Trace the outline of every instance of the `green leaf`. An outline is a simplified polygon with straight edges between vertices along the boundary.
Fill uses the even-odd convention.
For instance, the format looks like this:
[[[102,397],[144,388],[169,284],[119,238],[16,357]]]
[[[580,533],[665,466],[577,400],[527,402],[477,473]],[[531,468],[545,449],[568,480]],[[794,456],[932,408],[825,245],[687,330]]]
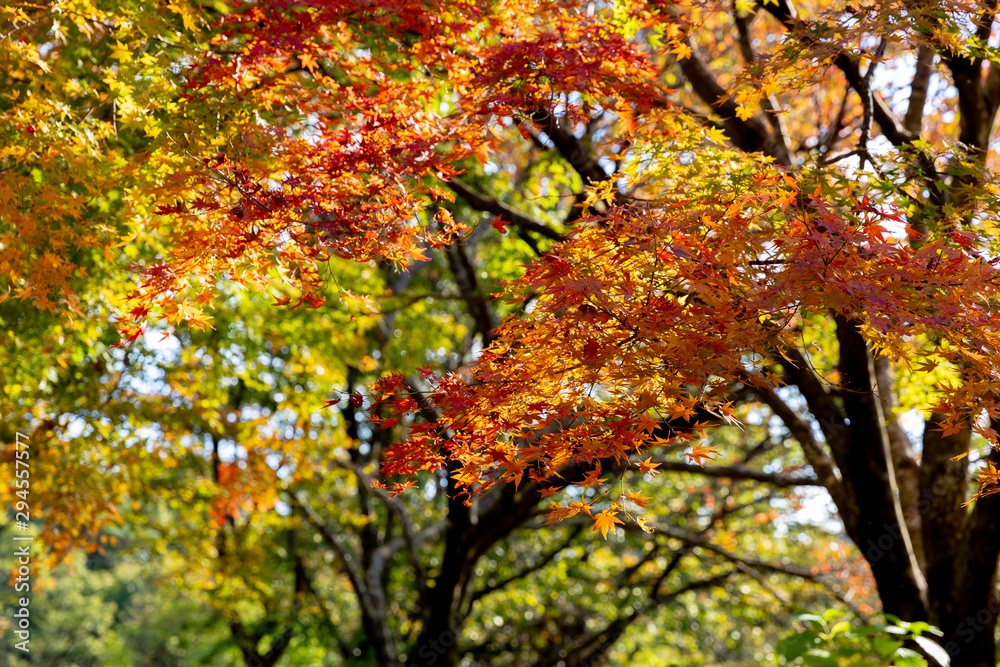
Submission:
[[[840,633],[845,632],[851,629],[851,622],[844,620],[838,622],[830,629],[829,634],[832,637]]]
[[[778,642],[775,649],[778,654],[790,661],[802,656],[807,650],[815,644],[818,638],[818,634],[813,631],[806,631],[783,639]]]
[[[877,636],[872,641],[872,645],[875,651],[882,657],[888,657],[894,654],[894,652],[902,646],[903,642],[884,636]]]
[[[819,616],[814,614],[800,614],[794,617],[794,620],[804,623],[809,622],[815,623],[824,624],[823,618]]]
[[[905,648],[899,648],[893,655],[893,664],[899,667],[927,667],[927,662],[919,653],[911,649]]]
[[[837,609],[829,609],[823,612],[822,618],[825,623],[829,623],[832,619],[843,617],[847,615],[847,613],[841,610]]]
[[[949,667],[950,663],[950,655],[941,646],[929,638],[919,636],[914,638],[914,640],[924,652],[944,667]],[[935,628],[930,629],[939,634],[944,634]]]
[[[803,664],[807,667],[839,667],[837,659],[828,651],[819,649],[812,649],[803,656]]]
[[[868,636],[877,635],[884,633],[886,626],[882,625],[864,625],[857,629],[857,632],[862,635]]]
[[[911,634],[915,635],[919,635],[925,632],[939,636],[943,636],[943,633],[938,629],[923,621],[910,623],[908,629]]]

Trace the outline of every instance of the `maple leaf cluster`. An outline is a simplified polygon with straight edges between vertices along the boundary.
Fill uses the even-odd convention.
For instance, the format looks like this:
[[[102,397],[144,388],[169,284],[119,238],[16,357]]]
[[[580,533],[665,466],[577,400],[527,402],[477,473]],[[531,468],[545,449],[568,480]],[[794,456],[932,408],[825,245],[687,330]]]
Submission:
[[[572,463],[600,472],[600,461],[626,461],[651,447],[691,445],[706,425],[691,422],[695,413],[710,413],[734,423],[728,393],[733,383],[772,388],[781,384],[767,369],[752,370],[748,359],[774,357],[803,334],[802,311],[829,312],[842,321],[855,323],[876,348],[904,365],[920,362],[926,353],[911,341],[931,337],[944,343],[934,351],[966,369],[966,383],[941,392],[949,413],[944,428],[951,429],[985,411],[996,415],[994,351],[998,349],[996,303],[999,275],[995,264],[945,238],[915,248],[888,240],[881,225],[900,218],[900,211],[849,198],[831,206],[819,188],[806,194],[778,168],[759,163],[743,183],[719,195],[683,196],[680,206],[649,200],[611,209],[580,224],[571,239],[542,258],[512,285],[508,298],[532,301],[531,313],[508,320],[499,330],[496,342],[479,357],[469,380],[457,374],[438,379],[428,397],[439,413],[435,421],[412,425],[410,437],[385,456],[385,474],[408,474],[453,460],[461,464],[454,476],[468,491],[479,493],[500,482],[519,483],[524,474],[541,486],[566,486],[565,465]],[[686,455],[698,463],[714,455],[713,449],[694,443]],[[418,411],[412,400],[388,402],[405,413]],[[389,378],[377,389],[398,397],[398,386]],[[979,295],[977,302],[964,298],[965,289]],[[584,487],[594,484],[590,477],[574,483]],[[560,509],[553,516],[571,516]]]
[[[195,154],[191,172],[177,174],[183,190],[208,193],[189,204],[162,208],[175,249],[164,263],[147,269],[127,331],[135,336],[152,306],[171,321],[204,324],[199,308],[211,300],[210,277],[221,274],[261,289],[277,271],[302,292],[297,303],[322,304],[320,266],[327,256],[408,264],[463,232],[458,224],[443,226],[435,202],[452,198],[442,185],[457,176],[465,159],[487,160],[502,132],[515,128],[525,136],[549,131],[555,112],[564,124],[587,122],[594,110],[616,110],[632,154],[655,156],[622,164],[618,181],[592,179],[585,207],[568,240],[540,259],[507,292],[512,303],[531,303],[530,313],[506,321],[470,372],[436,379],[427,398],[437,417],[416,422],[384,458],[385,476],[408,475],[457,462],[456,479],[469,494],[526,477],[548,494],[568,464],[599,471],[601,461],[623,464],[651,447],[687,447],[689,460],[701,462],[715,454],[698,442],[705,426],[694,415],[712,414],[733,423],[728,391],[734,382],[771,387],[779,384],[767,368],[749,371],[748,359],[773,358],[803,334],[802,312],[827,312],[857,327],[877,350],[905,365],[922,357],[913,336],[941,341],[935,354],[965,369],[965,382],[941,393],[948,428],[995,406],[994,383],[996,264],[975,251],[983,240],[965,230],[907,245],[889,237],[888,226],[906,226],[906,212],[891,199],[840,191],[818,171],[793,175],[769,161],[703,145],[702,131],[657,79],[657,69],[631,38],[640,27],[657,28],[683,60],[688,14],[632,3],[610,20],[575,2],[554,3],[520,15],[507,3],[450,2],[436,7],[408,0],[379,5],[350,2],[248,4],[218,22],[211,40],[218,47],[184,73],[181,104],[241,108],[253,99],[261,120],[240,122],[242,142],[209,159]],[[421,412],[400,378],[389,377],[374,388],[399,416]],[[705,193],[690,192],[676,158],[684,149],[704,151],[698,169]],[[185,301],[193,275],[204,279],[191,306]],[[602,533],[613,523],[606,511],[599,514]],[[745,121],[752,93],[740,97]],[[763,94],[774,83],[760,78]]]
[[[183,156],[190,166],[162,186],[162,196],[187,195],[155,209],[174,250],[160,264],[143,269],[144,280],[131,297],[140,303],[121,327],[133,339],[150,316],[205,325],[200,309],[213,298],[215,275],[261,290],[277,273],[302,293],[296,302],[319,306],[322,280],[313,267],[333,256],[357,260],[386,259],[402,265],[426,259],[425,250],[445,246],[463,227],[445,220],[435,202],[454,198],[442,184],[459,173],[464,158],[489,156],[499,127],[540,121],[552,99],[584,89],[587,95],[564,105],[563,113],[582,118],[610,98],[618,108],[647,107],[656,96],[655,73],[644,56],[612,25],[581,17],[576,3],[557,4],[511,22],[511,8],[500,2],[483,9],[475,2],[426,3],[404,1],[380,4],[375,12],[367,2],[245,4],[212,26],[211,48],[184,73],[178,88],[180,109],[210,106],[232,115],[227,132],[238,129],[240,144],[199,146],[196,141],[178,139],[168,157]],[[255,120],[244,112],[255,108]]]
[[[174,4],[137,22],[103,11],[73,21],[114,64],[85,73],[97,82],[85,90],[75,74],[63,78],[81,119],[70,141],[66,121],[33,122],[39,110],[20,89],[1,107],[11,147],[0,149],[0,169],[13,173],[0,184],[0,270],[14,297],[75,315],[81,307],[72,285],[96,262],[130,262],[136,276],[119,324],[125,341],[136,340],[151,322],[207,328],[223,282],[270,294],[279,305],[319,308],[326,303],[327,269],[337,260],[388,264],[400,271],[463,239],[472,225],[453,217],[455,178],[478,166],[497,169],[503,148],[521,140],[556,152],[580,177],[569,233],[503,291],[513,311],[469,369],[429,378],[423,393],[399,376],[386,376],[371,389],[388,411],[381,424],[405,427],[406,437],[384,452],[383,473],[410,485],[414,474],[451,464],[458,486],[471,495],[505,482],[533,484],[544,495],[569,486],[600,486],[600,473],[636,464],[653,447],[679,450],[699,464],[715,454],[701,439],[709,421],[735,424],[732,386],[775,388],[781,383],[766,360],[781,360],[815,325],[808,313],[825,313],[900,367],[948,364],[961,370],[961,381],[936,390],[945,434],[970,422],[987,438],[998,412],[997,242],[987,202],[993,176],[972,171],[963,146],[949,146],[963,191],[942,204],[934,230],[918,230],[905,170],[881,161],[865,186],[834,159],[801,166],[773,146],[769,155],[727,147],[750,137],[755,111],[783,87],[803,85],[879,26],[913,23],[893,7],[878,7],[851,25],[805,31],[788,17],[789,43],[732,77],[734,95],[718,102],[727,123],[689,112],[684,90],[661,78],[664,57],[694,68],[693,27],[712,21],[712,5],[693,1],[596,3],[562,0],[531,6],[512,0],[424,2],[417,0],[236,2],[228,12],[197,12]],[[39,46],[9,39],[0,53],[24,81],[23,67],[52,68]],[[593,160],[578,143],[592,123],[608,118],[605,161]],[[926,173],[938,173],[925,141],[914,136],[898,149]],[[350,285],[340,291],[343,306],[375,314],[379,305]],[[111,212],[112,199],[125,225],[58,224]],[[625,505],[598,511],[596,527],[606,535]],[[869,127],[861,133],[859,172],[874,160],[867,145]],[[937,47],[959,48],[943,28],[931,37]],[[65,101],[41,109],[64,115]],[[494,228],[506,231],[507,219],[495,214]],[[69,262],[67,247],[87,257]],[[72,174],[87,165],[87,180]]]

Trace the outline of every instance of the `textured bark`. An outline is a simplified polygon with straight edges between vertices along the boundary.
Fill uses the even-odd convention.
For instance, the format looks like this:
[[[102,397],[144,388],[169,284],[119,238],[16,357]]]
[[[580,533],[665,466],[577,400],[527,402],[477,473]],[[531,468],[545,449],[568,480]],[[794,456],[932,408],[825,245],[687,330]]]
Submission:
[[[963,541],[957,537],[966,534],[968,512],[962,505],[966,498],[968,486],[968,464],[967,460],[952,461],[953,457],[960,455],[970,448],[971,431],[966,429],[956,435],[944,436],[940,428],[944,415],[934,414],[926,421],[920,475],[920,494],[918,506],[921,516],[930,605],[930,620],[946,632],[953,632],[956,621],[956,601],[953,596],[956,560],[963,549]]]
[[[910,85],[910,95],[907,109],[904,119],[904,126],[907,131],[918,135],[922,130],[922,124],[924,113],[924,108],[929,87],[929,82],[933,71],[932,67],[934,56],[933,50],[925,45],[921,45],[918,50],[914,76]]]
[[[470,510],[458,496],[454,480],[449,478],[448,491],[449,495],[447,527],[444,539],[445,544],[440,573],[435,579],[429,596],[431,604],[424,610],[423,627],[412,653],[408,657],[407,664],[413,666],[433,664],[442,667],[452,667],[458,664],[459,655],[457,638],[461,635],[457,623],[462,600],[461,588],[476,560],[470,558],[470,542],[474,531]],[[458,465],[453,462],[450,466],[449,472]]]
[[[926,618],[926,589],[900,512],[887,456],[889,446],[879,403],[873,392],[875,384],[873,359],[855,322],[837,317],[837,337],[840,348],[840,370],[843,381],[843,401],[845,415],[849,421],[851,447],[845,459],[847,473],[852,479],[859,506],[864,508],[857,521],[859,545],[873,572],[885,610],[906,619],[921,620]]]
[[[985,497],[977,501],[968,520],[967,529],[962,536],[962,550],[956,559],[952,598],[955,612],[947,618],[946,649],[951,641],[958,643],[958,650],[954,651],[954,664],[983,667],[996,665],[996,644],[995,637],[1000,605],[996,592],[998,558],[1000,558],[1000,494]],[[1000,453],[995,450],[988,459],[995,465],[1000,465]],[[995,419],[992,427],[997,428],[1000,424]]]
[[[922,524],[918,501],[920,494],[919,465],[914,454],[910,440],[893,412],[896,406],[893,371],[888,357],[883,356],[874,360],[878,396],[880,403],[899,492],[899,499],[915,557],[922,571],[926,571],[922,532]]]

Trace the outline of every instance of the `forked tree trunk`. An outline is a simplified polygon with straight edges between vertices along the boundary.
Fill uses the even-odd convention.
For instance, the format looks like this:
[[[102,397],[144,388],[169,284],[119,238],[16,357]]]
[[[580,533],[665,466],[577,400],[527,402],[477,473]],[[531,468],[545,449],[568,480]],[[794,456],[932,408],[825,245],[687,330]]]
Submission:
[[[944,436],[939,428],[944,416],[935,414],[925,423],[921,461],[916,471],[919,495],[896,490],[900,483],[899,456],[891,455],[890,436],[902,439],[893,415],[884,413],[875,390],[874,359],[853,322],[838,317],[839,367],[844,384],[836,393],[823,388],[811,370],[790,367],[785,373],[789,383],[798,385],[826,436],[831,458],[843,479],[831,491],[847,530],[871,568],[884,611],[908,621],[926,620],[945,632],[939,642],[952,657],[952,665],[996,666],[995,633],[1000,604],[995,592],[1000,540],[1000,495],[989,496],[966,508],[970,484],[967,459],[952,460],[970,449],[970,430]]]

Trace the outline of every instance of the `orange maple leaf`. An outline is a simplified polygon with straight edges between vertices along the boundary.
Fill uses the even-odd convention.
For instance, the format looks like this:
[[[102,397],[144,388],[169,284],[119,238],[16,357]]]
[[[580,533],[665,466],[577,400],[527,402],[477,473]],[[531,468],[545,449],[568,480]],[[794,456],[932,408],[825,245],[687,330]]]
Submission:
[[[590,471],[582,481],[577,484],[580,486],[587,487],[591,487],[600,482],[600,477],[602,470],[598,463],[594,469]]]
[[[685,455],[690,461],[703,466],[703,461],[707,459],[710,460],[718,456],[718,452],[714,448],[701,444],[699,444],[692,447]]]
[[[607,539],[607,532],[614,529],[615,524],[622,524],[622,521],[608,511],[603,511],[594,516],[594,531],[600,530],[604,539]]]
[[[640,461],[639,464],[640,471],[644,474],[648,473],[654,477],[656,473],[655,469],[661,465],[660,463],[655,463],[651,462],[651,457],[647,457],[646,461]]]
[[[299,58],[302,67],[308,70],[312,71],[316,66],[316,59],[312,54],[304,53],[299,56]]]
[[[631,502],[640,507],[645,508],[647,507],[646,502],[652,499],[651,497],[643,496],[634,492],[630,492],[625,495],[625,499],[630,502]]]

